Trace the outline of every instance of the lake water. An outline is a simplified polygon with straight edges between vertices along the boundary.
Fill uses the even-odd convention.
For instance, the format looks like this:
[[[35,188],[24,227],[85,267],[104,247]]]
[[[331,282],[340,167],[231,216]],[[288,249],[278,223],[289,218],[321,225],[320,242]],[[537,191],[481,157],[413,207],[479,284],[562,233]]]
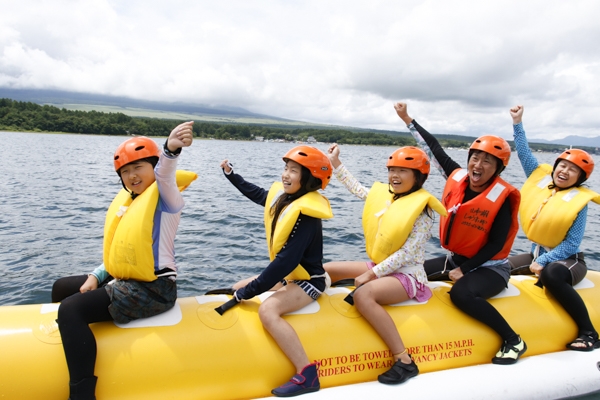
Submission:
[[[90,272],[102,262],[103,227],[106,210],[121,185],[113,169],[112,156],[124,137],[0,132],[3,145],[0,187],[0,305],[32,304],[49,302],[52,283],[59,277]],[[176,258],[179,269],[178,288],[180,297],[199,295],[212,288],[230,286],[238,280],[260,272],[269,263],[263,223],[263,209],[241,195],[224,177],[219,166],[221,160],[228,158],[234,165],[236,171],[249,181],[266,188],[280,178],[284,164],[281,158],[295,144],[206,140],[196,140],[192,146],[183,150],[178,168],[196,172],[199,177],[184,193],[185,205],[176,240]],[[361,218],[364,203],[349,193],[334,177],[324,193],[330,200],[335,218],[323,222],[324,238],[324,261],[339,260],[366,260]],[[396,148],[365,146],[341,146],[341,159],[351,172],[367,187],[374,182],[387,180],[386,159]],[[600,254],[596,248],[600,237],[597,222],[600,218],[600,206],[590,203],[585,239],[581,245],[590,269],[600,270]],[[508,167],[501,176],[519,189],[525,178],[515,152]],[[435,169],[424,187],[440,199],[444,180]],[[427,244],[427,258],[444,254],[440,246],[436,222],[434,237]],[[521,230],[514,244],[513,253],[528,252],[531,246]],[[449,154],[462,165],[466,165],[467,151],[449,150]],[[600,190],[600,173],[596,172],[587,183],[590,188]],[[539,162],[554,163],[555,154],[538,153]],[[328,145],[316,145],[325,152]],[[161,146],[165,139],[156,139]]]
[[[116,148],[126,138],[99,136],[0,132],[3,145],[0,186],[0,305],[49,303],[52,284],[57,278],[69,275],[89,273],[102,262],[103,227],[106,210],[121,184],[113,169],[112,157]],[[240,279],[259,273],[269,263],[263,223],[263,209],[245,198],[226,180],[219,167],[220,161],[227,158],[234,164],[236,171],[250,181],[265,188],[280,177],[284,164],[281,158],[294,144],[203,140],[196,140],[191,148],[184,148],[178,167],[195,172],[200,176],[183,194],[186,202],[176,240],[177,263],[179,268],[178,291],[180,297],[202,294],[212,288],[230,286]],[[341,260],[366,260],[361,220],[363,202],[353,196],[334,178],[324,193],[330,200],[335,218],[323,222],[324,236],[324,261]],[[391,147],[341,146],[341,159],[351,172],[367,187],[376,181],[387,181],[386,159],[396,149]],[[581,247],[590,269],[600,271],[600,254],[597,249],[600,233],[597,223],[600,219],[600,207],[592,203],[589,210],[585,237]],[[501,176],[519,189],[526,179],[514,152],[509,165]],[[444,179],[434,170],[424,187],[440,199],[444,186]],[[434,235],[427,245],[427,258],[445,254],[440,247],[437,222]],[[521,230],[513,246],[513,253],[528,252],[531,246]],[[449,154],[462,165],[466,165],[467,151],[449,150]],[[596,172],[587,183],[591,189],[600,190],[600,173]],[[557,154],[538,153],[538,161],[552,164]],[[591,394],[580,399],[599,399],[600,394]],[[317,145],[324,152],[328,145]],[[165,139],[157,139],[161,146]]]

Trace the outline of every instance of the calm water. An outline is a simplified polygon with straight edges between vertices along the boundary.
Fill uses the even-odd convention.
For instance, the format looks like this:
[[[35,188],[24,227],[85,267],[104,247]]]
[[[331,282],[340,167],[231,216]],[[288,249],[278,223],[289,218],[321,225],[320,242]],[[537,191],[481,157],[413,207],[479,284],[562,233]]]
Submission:
[[[103,223],[108,205],[121,186],[112,164],[112,156],[115,149],[125,138],[118,137],[0,132],[0,138],[3,144],[0,187],[0,305],[28,304],[49,302],[52,283],[60,276],[89,273],[102,262]],[[245,198],[225,179],[219,167],[221,159],[229,158],[238,172],[248,180],[265,188],[280,177],[284,165],[281,158],[294,144],[198,140],[191,147],[183,150],[178,168],[198,172],[199,178],[183,193],[186,203],[176,241],[177,263],[180,269],[178,288],[180,297],[198,295],[212,288],[229,286],[240,279],[260,272],[268,263],[263,222],[263,209]],[[324,193],[330,200],[335,218],[324,222],[324,260],[366,260],[361,221],[363,202],[353,196],[334,178]],[[341,146],[341,159],[355,176],[365,185],[387,180],[386,160],[395,147]],[[597,249],[600,232],[596,224],[600,217],[600,207],[593,203],[589,208],[586,236],[582,245],[591,269],[600,270],[600,254]],[[509,166],[502,177],[520,189],[525,177],[514,152]],[[435,170],[424,187],[440,198],[445,181]],[[428,257],[442,255],[436,227],[434,237],[427,245]],[[530,245],[521,231],[512,250],[519,253],[529,251]],[[464,165],[467,157],[467,151],[450,150],[451,156]],[[596,172],[588,183],[589,188],[600,190],[600,173]],[[552,163],[557,155],[539,153],[538,160]],[[326,150],[327,145],[318,145],[319,149]],[[158,139],[161,146],[165,139]]]

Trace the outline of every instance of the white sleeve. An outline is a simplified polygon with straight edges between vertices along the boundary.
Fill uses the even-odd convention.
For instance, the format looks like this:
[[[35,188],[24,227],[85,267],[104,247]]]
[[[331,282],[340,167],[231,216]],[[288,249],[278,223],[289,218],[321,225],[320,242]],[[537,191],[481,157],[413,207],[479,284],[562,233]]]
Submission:
[[[184,201],[177,185],[176,178],[177,157],[168,157],[163,151],[155,168],[155,176],[160,196],[160,200],[162,204],[162,211],[174,214],[179,212],[183,209]]]

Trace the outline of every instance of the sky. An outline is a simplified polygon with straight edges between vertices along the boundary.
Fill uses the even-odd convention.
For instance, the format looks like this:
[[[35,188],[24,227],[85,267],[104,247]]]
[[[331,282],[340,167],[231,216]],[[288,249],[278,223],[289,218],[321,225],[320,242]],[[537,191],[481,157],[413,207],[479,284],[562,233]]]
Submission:
[[[433,133],[472,135],[496,134],[508,139],[512,137],[510,106],[524,104],[524,126],[529,138],[557,139],[571,135],[594,137],[600,135],[600,2],[594,0],[548,1],[504,1],[306,0],[157,1],[59,0],[0,0],[0,88],[49,89],[130,97],[139,99],[240,107],[256,113],[309,122],[399,131],[407,129],[393,109],[394,102],[407,102],[409,115]]]

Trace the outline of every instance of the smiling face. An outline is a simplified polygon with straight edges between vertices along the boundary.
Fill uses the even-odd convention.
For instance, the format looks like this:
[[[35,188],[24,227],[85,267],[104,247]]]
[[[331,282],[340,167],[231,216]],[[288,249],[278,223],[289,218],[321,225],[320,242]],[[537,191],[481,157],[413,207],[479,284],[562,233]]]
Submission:
[[[473,151],[468,163],[469,185],[470,189],[476,192],[483,192],[491,182],[491,178],[495,175],[498,165],[498,159],[489,153],[482,151]]]
[[[284,188],[285,193],[290,194],[296,193],[302,186],[301,182],[302,176],[302,166],[298,163],[292,160],[287,160],[284,170],[282,174],[282,181]]]
[[[415,173],[412,169],[401,167],[388,167],[388,179],[394,193],[401,194],[409,191],[415,185],[416,181]]]
[[[155,177],[153,165],[146,161],[138,160],[125,165],[120,170],[120,175],[123,182],[130,191],[138,195],[142,194],[151,184],[155,182]]]
[[[575,185],[582,173],[582,171],[577,165],[570,161],[561,159],[557,164],[555,168],[552,176],[554,184],[558,187],[562,189],[568,188]]]

